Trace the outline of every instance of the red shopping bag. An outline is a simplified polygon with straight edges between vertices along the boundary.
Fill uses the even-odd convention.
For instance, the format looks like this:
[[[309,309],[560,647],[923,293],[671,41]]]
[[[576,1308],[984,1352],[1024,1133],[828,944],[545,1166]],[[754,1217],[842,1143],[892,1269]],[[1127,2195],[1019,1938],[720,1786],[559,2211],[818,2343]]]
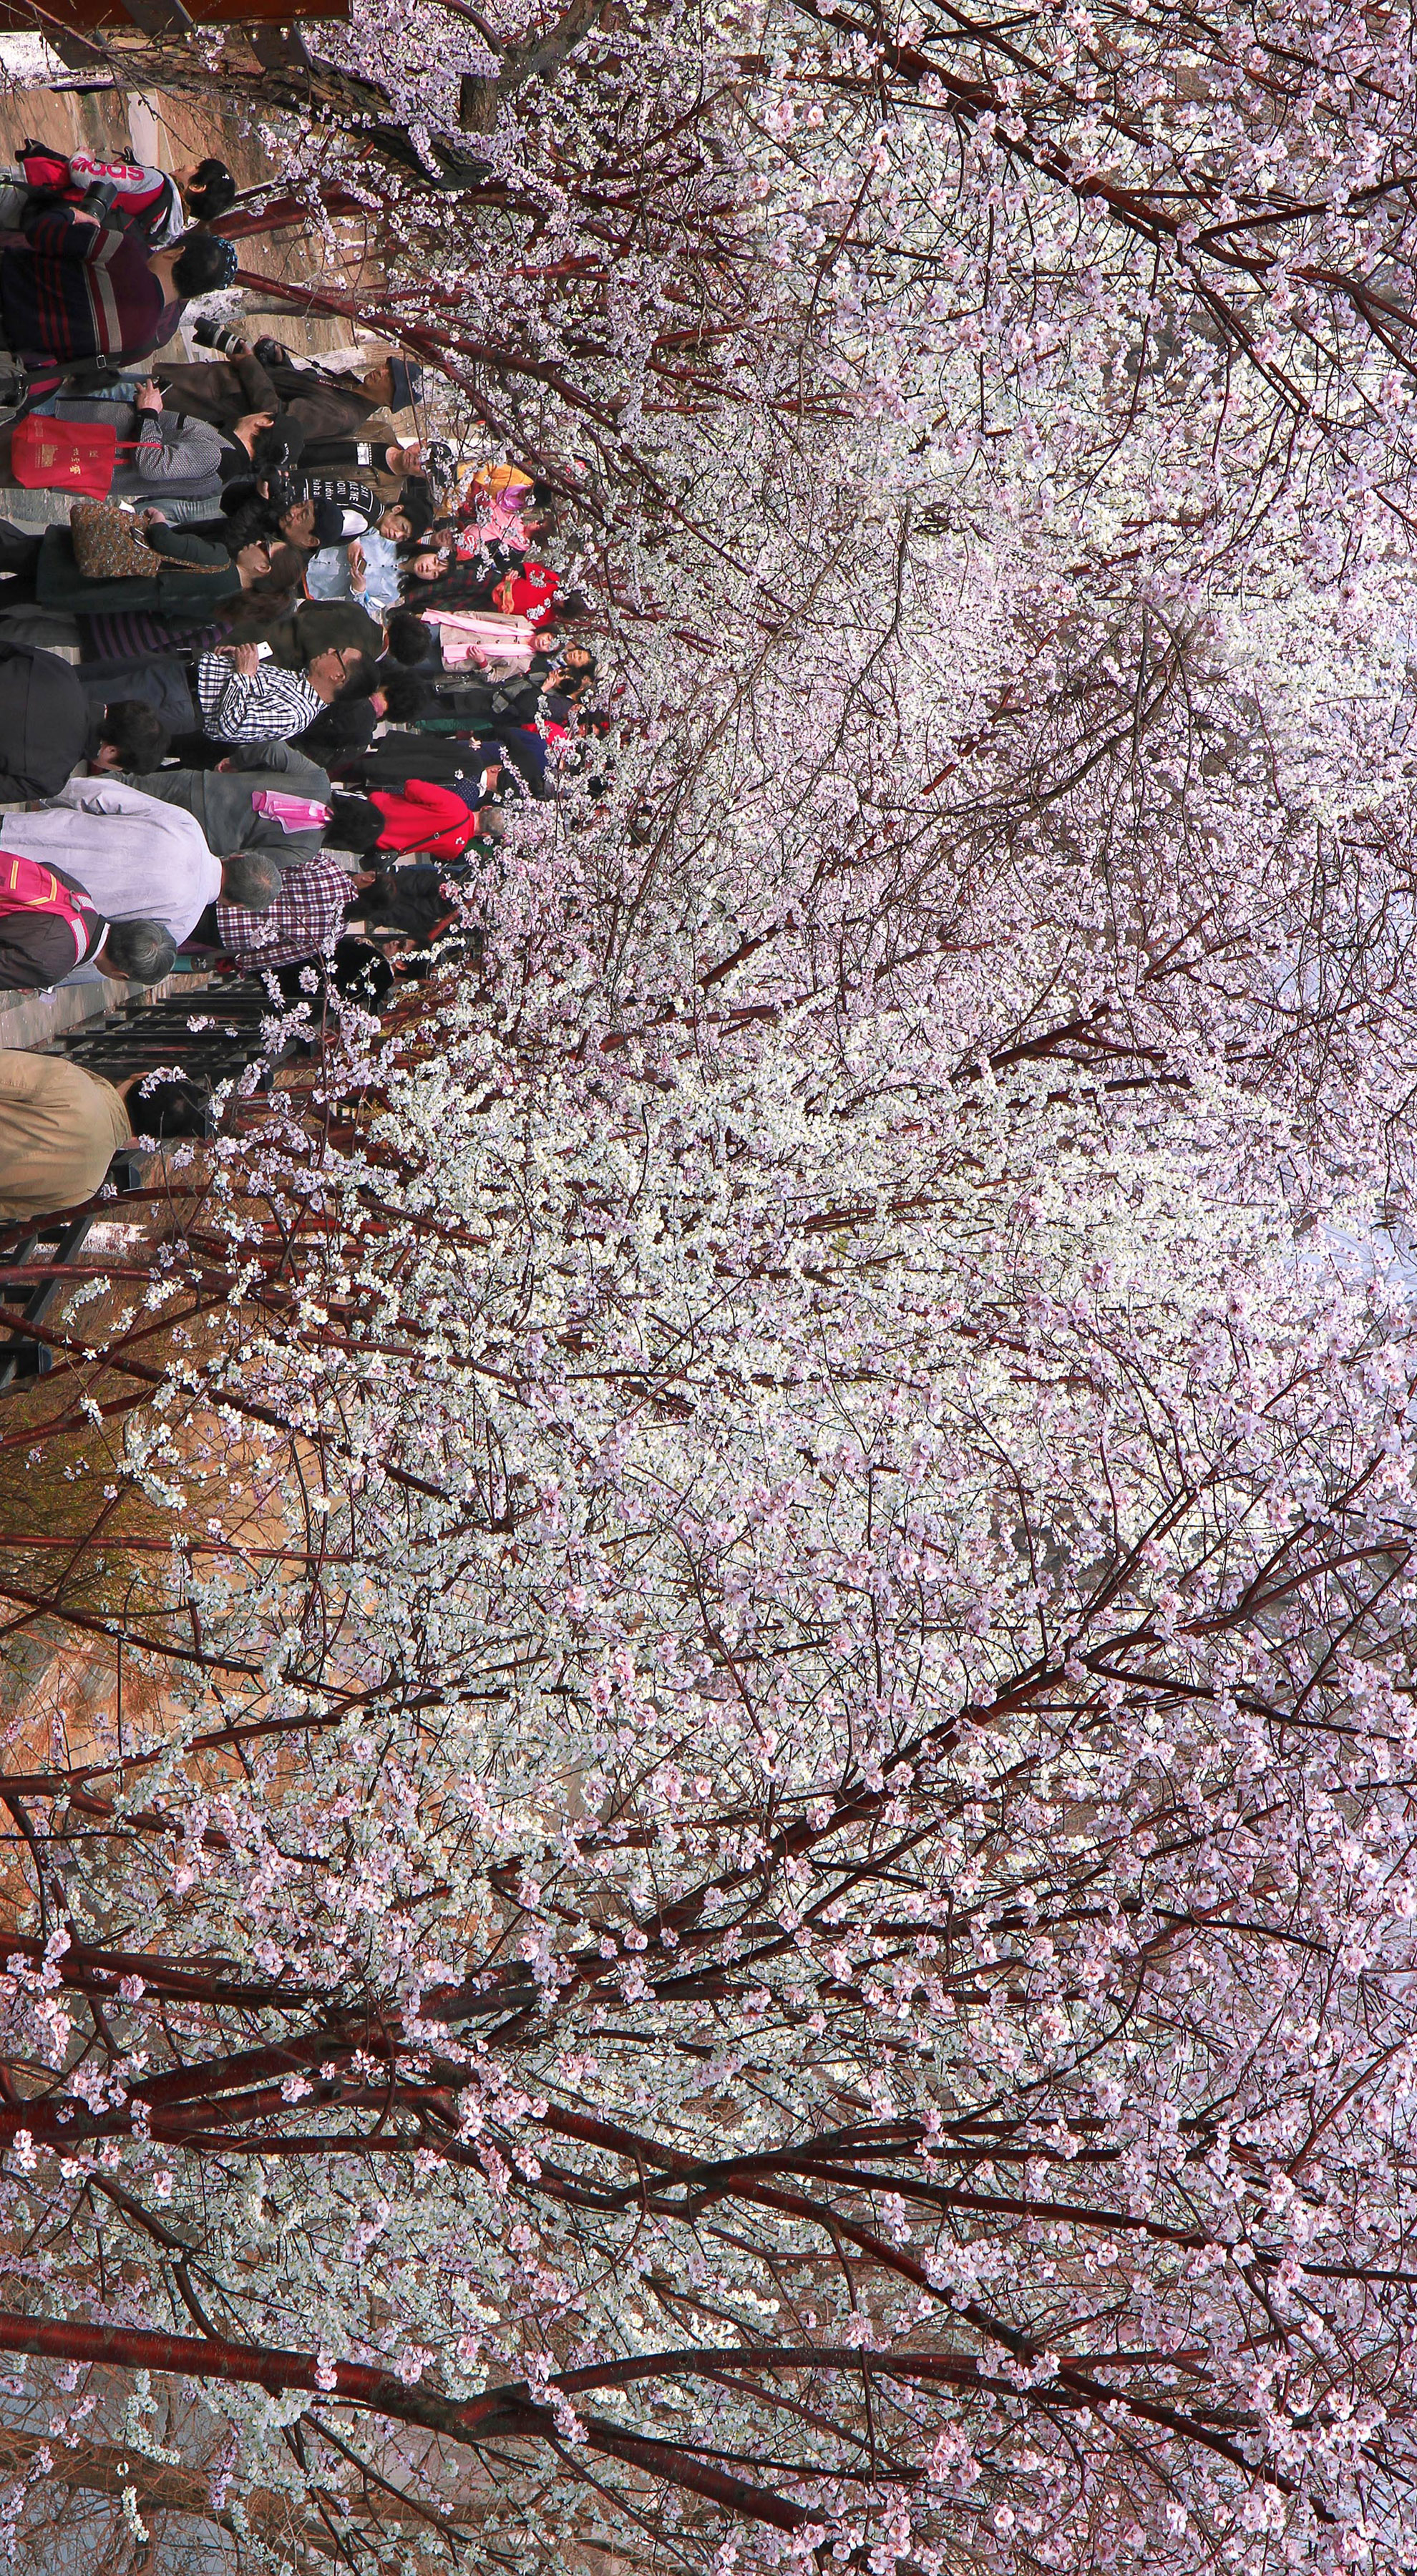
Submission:
[[[72,423],[32,413],[17,423],[12,436],[10,466],[15,483],[25,489],[50,489],[95,499],[107,497],[115,468],[118,445],[116,430],[105,424]]]

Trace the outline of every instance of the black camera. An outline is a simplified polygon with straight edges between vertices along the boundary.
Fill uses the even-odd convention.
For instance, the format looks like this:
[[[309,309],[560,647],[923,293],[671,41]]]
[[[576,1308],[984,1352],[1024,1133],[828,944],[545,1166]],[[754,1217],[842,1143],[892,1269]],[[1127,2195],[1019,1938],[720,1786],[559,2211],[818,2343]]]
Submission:
[[[242,335],[211,317],[203,316],[196,320],[192,328],[192,337],[198,345],[215,349],[228,356],[245,346]]]
[[[118,186],[112,181],[94,181],[84,191],[77,210],[91,216],[103,224],[107,224],[112,216],[118,198]]]

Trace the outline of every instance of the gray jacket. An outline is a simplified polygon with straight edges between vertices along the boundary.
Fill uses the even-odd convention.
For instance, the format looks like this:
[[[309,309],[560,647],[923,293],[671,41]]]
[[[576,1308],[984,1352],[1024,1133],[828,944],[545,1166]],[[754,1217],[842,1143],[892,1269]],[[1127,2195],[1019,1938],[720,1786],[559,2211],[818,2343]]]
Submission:
[[[133,778],[133,784],[154,797],[183,807],[199,821],[211,850],[219,857],[253,849],[271,856],[284,871],[296,868],[317,855],[325,839],[322,827],[288,834],[277,821],[253,810],[252,795],[264,789],[329,803],[332,790],[327,773],[285,742],[264,742],[232,746],[226,755],[231,766],[225,770],[166,769]]]
[[[53,415],[66,421],[96,424],[114,428],[120,444],[110,491],[114,498],[141,498],[159,506],[164,498],[217,498],[222,488],[223,470],[233,473],[246,460],[214,427],[166,408],[160,413],[139,413],[135,405],[97,400],[56,402]]]

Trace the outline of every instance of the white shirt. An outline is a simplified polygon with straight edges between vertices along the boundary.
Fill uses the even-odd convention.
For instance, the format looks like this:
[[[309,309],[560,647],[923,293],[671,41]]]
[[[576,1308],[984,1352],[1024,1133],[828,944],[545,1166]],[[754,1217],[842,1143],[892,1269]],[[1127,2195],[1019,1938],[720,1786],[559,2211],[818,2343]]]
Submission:
[[[74,777],[38,811],[7,813],[0,821],[0,846],[67,871],[89,895],[99,913],[109,921],[151,920],[161,923],[175,942],[187,937],[221,888],[222,859],[212,853],[195,816],[109,777]]]

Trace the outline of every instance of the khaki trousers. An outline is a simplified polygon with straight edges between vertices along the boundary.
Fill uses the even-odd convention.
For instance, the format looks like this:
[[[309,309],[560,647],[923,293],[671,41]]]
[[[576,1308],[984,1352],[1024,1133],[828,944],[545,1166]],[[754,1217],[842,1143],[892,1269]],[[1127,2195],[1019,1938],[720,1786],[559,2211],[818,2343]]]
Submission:
[[[112,1154],[131,1134],[127,1107],[112,1085],[61,1056],[0,1049],[0,1219],[28,1218],[71,1207],[90,1197],[104,1180]]]

